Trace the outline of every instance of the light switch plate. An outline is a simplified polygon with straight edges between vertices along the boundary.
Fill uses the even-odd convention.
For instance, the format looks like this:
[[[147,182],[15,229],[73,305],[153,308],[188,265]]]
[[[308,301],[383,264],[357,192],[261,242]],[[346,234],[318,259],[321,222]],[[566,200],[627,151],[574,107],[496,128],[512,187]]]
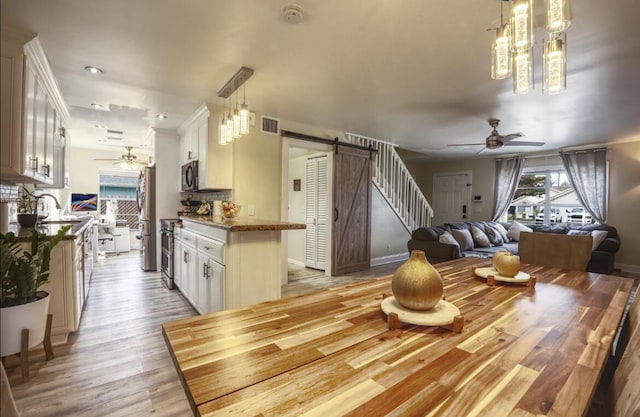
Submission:
[[[249,125],[251,126],[255,126],[256,122],[256,113],[254,112],[249,112]]]
[[[248,205],[248,216],[255,216],[255,206],[253,205]]]

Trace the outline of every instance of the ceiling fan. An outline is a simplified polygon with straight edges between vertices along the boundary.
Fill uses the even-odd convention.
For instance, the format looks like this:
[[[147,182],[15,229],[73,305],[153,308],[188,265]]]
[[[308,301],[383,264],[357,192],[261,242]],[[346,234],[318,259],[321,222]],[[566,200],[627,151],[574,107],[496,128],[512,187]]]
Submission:
[[[141,161],[137,161],[137,156],[131,153],[133,147],[129,146],[126,146],[127,154],[121,155],[121,158],[94,158],[94,160],[99,161],[115,161],[114,164],[118,164],[124,169],[136,169],[140,165],[144,166],[148,163]]]
[[[450,146],[469,146],[484,145],[485,147],[480,152],[484,151],[486,149],[493,150],[501,148],[504,146],[541,146],[545,144],[544,142],[522,141],[511,141],[525,135],[521,132],[504,135],[498,134],[497,127],[501,120],[493,118],[488,120],[489,125],[492,127],[492,132],[486,139],[485,143],[452,144],[447,145]]]

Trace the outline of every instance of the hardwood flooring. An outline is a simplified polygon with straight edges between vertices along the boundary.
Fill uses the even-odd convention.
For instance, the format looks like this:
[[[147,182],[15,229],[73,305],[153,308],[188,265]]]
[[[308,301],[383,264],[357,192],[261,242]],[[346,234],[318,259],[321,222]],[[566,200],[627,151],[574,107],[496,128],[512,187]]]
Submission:
[[[101,260],[95,264],[89,293],[79,331],[69,337],[68,343],[54,347],[55,358],[47,362],[42,348],[37,347],[30,354],[30,380],[22,385],[18,357],[6,357],[5,366],[17,405],[22,417],[51,417],[156,416],[191,416],[191,410],[162,336],[160,325],[166,321],[198,314],[178,291],[169,291],[162,285],[159,272],[142,272],[139,267],[139,252],[133,251]],[[329,277],[310,271],[301,274],[300,279],[283,286],[283,297],[293,296],[325,288],[392,273],[400,263],[373,267],[369,270],[338,277]]]

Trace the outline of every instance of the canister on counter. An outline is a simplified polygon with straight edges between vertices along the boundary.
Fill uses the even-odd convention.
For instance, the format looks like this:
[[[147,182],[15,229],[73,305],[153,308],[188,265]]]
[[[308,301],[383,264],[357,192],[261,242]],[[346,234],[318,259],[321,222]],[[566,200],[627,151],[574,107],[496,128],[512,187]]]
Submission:
[[[213,212],[214,216],[222,216],[222,201],[220,200],[214,200],[213,205]]]

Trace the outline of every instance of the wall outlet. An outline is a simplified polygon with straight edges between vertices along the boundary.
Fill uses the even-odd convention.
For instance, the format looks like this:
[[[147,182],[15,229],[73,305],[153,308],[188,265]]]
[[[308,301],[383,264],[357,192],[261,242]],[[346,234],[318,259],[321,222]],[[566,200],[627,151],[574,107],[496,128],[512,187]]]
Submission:
[[[254,112],[249,112],[249,125],[251,126],[255,126],[256,122],[256,113]]]
[[[248,205],[248,216],[255,216],[255,205]]]

